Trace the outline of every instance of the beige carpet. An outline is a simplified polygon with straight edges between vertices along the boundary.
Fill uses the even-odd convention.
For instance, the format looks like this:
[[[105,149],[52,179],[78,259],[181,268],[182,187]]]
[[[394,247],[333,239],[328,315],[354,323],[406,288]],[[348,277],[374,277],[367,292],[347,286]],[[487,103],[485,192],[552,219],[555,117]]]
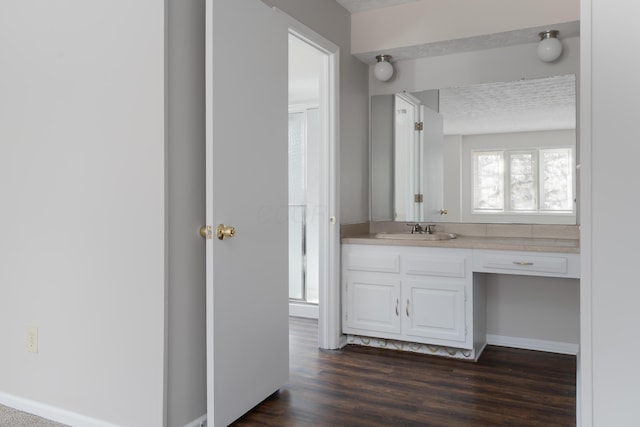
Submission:
[[[52,421],[5,406],[0,405],[0,427],[66,427],[65,425],[58,423]]]

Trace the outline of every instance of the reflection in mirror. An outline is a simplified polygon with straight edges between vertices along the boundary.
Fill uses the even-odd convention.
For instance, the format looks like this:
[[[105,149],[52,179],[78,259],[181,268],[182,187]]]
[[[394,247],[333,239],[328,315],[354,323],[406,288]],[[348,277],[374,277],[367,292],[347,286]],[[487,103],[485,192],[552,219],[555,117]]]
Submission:
[[[537,79],[495,83],[395,95],[377,95],[371,97],[371,209],[373,221],[395,220],[399,221],[576,224],[576,179],[575,175],[576,139],[575,75],[567,75]],[[413,111],[419,111],[415,119],[409,117]],[[414,123],[422,123],[422,130],[418,130]]]

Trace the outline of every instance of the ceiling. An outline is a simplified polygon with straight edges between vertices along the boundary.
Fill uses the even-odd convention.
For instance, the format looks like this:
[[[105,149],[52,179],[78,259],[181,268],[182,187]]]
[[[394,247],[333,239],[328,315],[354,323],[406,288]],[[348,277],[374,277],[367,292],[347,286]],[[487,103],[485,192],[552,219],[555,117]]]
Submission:
[[[399,61],[450,54],[460,53],[532,43],[539,41],[539,33],[548,30],[548,26],[541,26],[466,38],[419,45],[385,49],[383,53],[391,55],[394,61]],[[355,13],[415,2],[421,0],[335,0],[342,6],[350,12]],[[558,30],[562,38],[579,36],[579,21],[554,24],[553,29]],[[382,52],[362,52],[353,55],[366,64],[375,65],[375,55]]]
[[[392,56],[394,61],[408,60],[443,55],[476,51],[538,42],[540,39],[538,34],[549,29],[547,26],[543,26],[483,35],[472,37],[397,48],[385,49],[384,53]],[[565,23],[554,24],[553,29],[558,30],[562,38],[574,37],[579,35],[579,20]],[[358,59],[367,64],[372,65],[376,62],[374,53],[369,52],[354,54]]]
[[[400,4],[407,3],[419,0],[336,0],[339,4],[352,13],[355,13],[375,9],[392,6]]]
[[[564,75],[545,78],[483,84],[464,87],[441,89],[439,111],[444,120],[444,135],[464,135],[568,129],[576,129],[576,83],[574,75]]]

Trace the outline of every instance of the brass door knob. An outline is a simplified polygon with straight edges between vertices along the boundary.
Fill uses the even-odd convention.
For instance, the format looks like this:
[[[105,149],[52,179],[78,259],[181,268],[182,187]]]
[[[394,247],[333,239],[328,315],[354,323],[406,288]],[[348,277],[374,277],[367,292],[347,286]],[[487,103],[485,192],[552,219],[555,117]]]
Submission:
[[[206,239],[211,239],[212,233],[212,227],[210,226],[202,225],[204,226],[200,227],[199,232],[201,236],[202,237]]]
[[[219,240],[223,240],[225,238],[229,238],[234,237],[235,233],[235,228],[230,226],[227,226],[223,224],[221,224],[217,226],[216,233]]]
[[[449,212],[445,209],[441,209],[440,212],[441,215],[447,215],[448,213]]]

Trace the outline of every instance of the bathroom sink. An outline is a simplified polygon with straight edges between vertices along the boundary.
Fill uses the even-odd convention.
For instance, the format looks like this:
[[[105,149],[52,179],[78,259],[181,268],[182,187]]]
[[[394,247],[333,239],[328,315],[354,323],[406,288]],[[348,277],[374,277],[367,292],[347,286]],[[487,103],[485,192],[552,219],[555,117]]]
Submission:
[[[451,233],[433,233],[429,234],[425,233],[413,233],[415,234],[407,233],[377,233],[375,238],[386,239],[413,240],[436,241],[446,240],[450,240],[456,238],[456,235]]]

